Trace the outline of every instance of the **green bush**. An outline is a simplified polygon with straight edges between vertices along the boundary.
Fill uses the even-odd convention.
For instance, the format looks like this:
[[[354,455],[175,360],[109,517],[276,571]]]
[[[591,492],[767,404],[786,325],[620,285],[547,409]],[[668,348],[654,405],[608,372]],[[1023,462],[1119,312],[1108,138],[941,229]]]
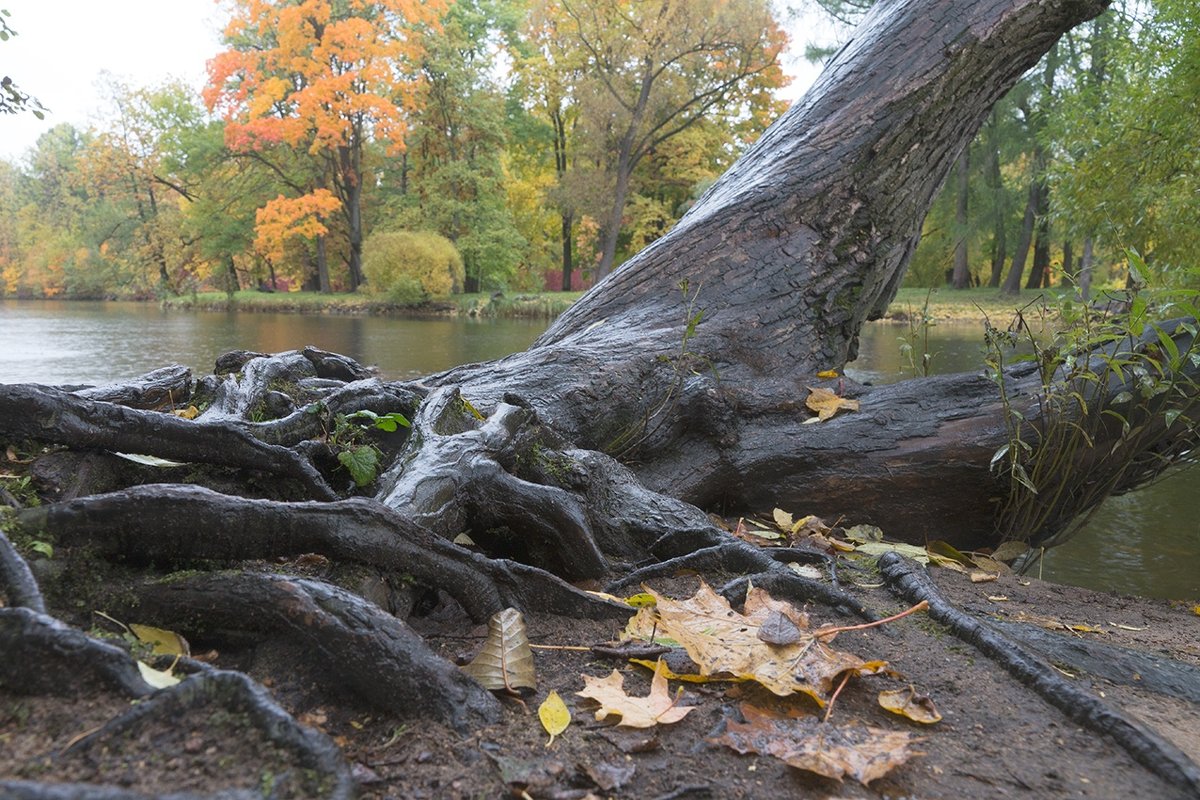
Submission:
[[[369,290],[376,295],[385,295],[393,302],[404,305],[413,305],[430,300],[446,300],[453,294],[462,292],[465,275],[462,259],[453,243],[438,234],[426,232],[380,232],[371,235],[363,245],[363,270]]]

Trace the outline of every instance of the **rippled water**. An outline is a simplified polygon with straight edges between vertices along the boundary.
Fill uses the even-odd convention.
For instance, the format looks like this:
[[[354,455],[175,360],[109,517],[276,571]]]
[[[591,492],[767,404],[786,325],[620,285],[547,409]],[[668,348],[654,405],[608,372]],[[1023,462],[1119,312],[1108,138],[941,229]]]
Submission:
[[[544,330],[544,323],[521,320],[408,319],[224,312],[165,312],[149,304],[0,301],[0,382],[101,383],[133,377],[157,367],[181,362],[200,374],[210,372],[217,355],[236,348],[276,353],[310,344],[379,366],[385,378],[416,377],[459,364],[491,359],[524,349]],[[1196,491],[1197,472],[1184,470],[1144,489],[1107,500],[1075,538],[1047,554],[1041,575],[1050,580],[1127,593],[1174,598],[1200,598],[1200,491]],[[881,323],[868,325],[863,331],[860,358],[847,371],[858,380],[888,382],[908,377],[898,340],[906,328]],[[931,330],[932,369],[941,372],[977,369],[981,363],[982,331],[978,325],[941,325]]]

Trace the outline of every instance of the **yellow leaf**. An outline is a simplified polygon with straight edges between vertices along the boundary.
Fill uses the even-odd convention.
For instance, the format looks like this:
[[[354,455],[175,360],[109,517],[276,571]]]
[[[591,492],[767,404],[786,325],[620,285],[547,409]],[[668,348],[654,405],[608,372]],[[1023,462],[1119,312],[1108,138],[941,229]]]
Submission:
[[[656,602],[656,597],[652,594],[643,592],[629,596],[622,601],[630,606],[635,608],[652,607]]]
[[[910,686],[904,689],[881,691],[878,696],[878,704],[886,710],[923,724],[933,724],[943,719],[930,697],[917,693],[915,687]]]
[[[838,370],[822,370],[817,373],[816,377],[823,379],[830,379],[838,377]]]
[[[793,518],[791,513],[775,508],[773,511],[773,518],[775,523],[781,531],[787,532],[791,532],[793,524]]]
[[[677,706],[682,687],[675,698],[670,697],[664,664],[660,661],[652,680],[650,694],[643,698],[628,696],[623,689],[623,676],[615,668],[609,676],[602,678],[584,675],[585,688],[576,695],[597,701],[602,706],[595,713],[595,717],[599,722],[611,715],[621,716],[618,725],[627,727],[646,728],[659,724],[670,724],[680,721],[694,708]]]
[[[538,709],[538,715],[543,727],[550,736],[545,747],[550,747],[556,736],[562,733],[569,725],[571,718],[570,712],[557,692],[552,690]]]
[[[816,419],[820,421],[827,421],[841,410],[854,411],[860,410],[859,401],[841,397],[828,389],[809,387],[810,394],[806,401],[807,407],[818,415]]]
[[[156,655],[168,655],[189,656],[190,650],[187,641],[179,634],[169,630],[137,624],[128,624],[128,629],[136,637],[139,642],[150,645],[152,653]]]
[[[1192,611],[1195,615],[1200,616],[1200,604],[1192,606]]]

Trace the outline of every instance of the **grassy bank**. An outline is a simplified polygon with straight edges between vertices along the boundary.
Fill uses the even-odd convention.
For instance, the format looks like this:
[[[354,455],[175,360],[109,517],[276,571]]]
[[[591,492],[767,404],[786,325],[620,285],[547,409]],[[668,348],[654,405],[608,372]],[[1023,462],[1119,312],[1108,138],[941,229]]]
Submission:
[[[385,315],[413,317],[468,315],[481,317],[553,319],[582,296],[582,292],[560,292],[505,294],[480,293],[457,295],[447,301],[415,306],[401,306],[364,295],[346,293],[325,295],[307,292],[276,292],[238,291],[231,300],[222,292],[205,292],[163,300],[163,306],[167,309],[263,312],[340,315]],[[899,292],[884,318],[900,322],[919,317],[928,302],[928,313],[938,322],[979,321],[986,316],[997,324],[1006,324],[1018,309],[1025,308],[1042,296],[1041,292],[1026,290],[1016,297],[1002,296],[997,289],[977,288],[963,290],[903,288]],[[1047,301],[1053,299],[1053,289],[1046,292]]]
[[[306,292],[277,292],[239,291],[231,298],[223,292],[204,292],[162,300],[163,308],[178,310],[201,310],[343,315],[385,315],[413,317],[466,315],[484,317],[518,317],[554,319],[581,296],[582,292],[502,295],[479,293],[458,295],[447,301],[429,303],[419,306],[402,306],[365,295],[351,293],[325,294]]]

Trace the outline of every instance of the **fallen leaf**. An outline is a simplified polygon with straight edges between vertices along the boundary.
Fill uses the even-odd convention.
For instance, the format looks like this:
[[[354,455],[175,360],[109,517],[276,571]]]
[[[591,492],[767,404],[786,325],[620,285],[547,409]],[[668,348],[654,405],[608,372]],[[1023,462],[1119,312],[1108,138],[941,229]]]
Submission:
[[[148,684],[157,689],[164,689],[179,683],[180,679],[173,674],[171,670],[158,670],[153,668],[141,661],[137,661],[137,665],[143,679]]]
[[[155,655],[165,655],[186,656],[190,655],[190,649],[186,640],[179,634],[169,630],[132,623],[126,626],[138,641],[151,647],[151,652]]]
[[[757,638],[770,645],[779,646],[785,646],[795,644],[801,640],[802,633],[795,623],[779,611],[773,609],[759,627]]]
[[[970,580],[975,583],[991,582],[997,580],[998,576],[996,573],[980,571],[979,570],[970,572]]]
[[[911,749],[921,738],[907,732],[892,732],[859,724],[837,725],[822,722],[816,717],[780,717],[750,706],[742,706],[741,711],[747,722],[727,721],[724,733],[708,740],[712,743],[724,745],[740,753],[754,753],[773,756],[794,767],[839,781],[848,775],[864,785],[886,774],[920,752]]]
[[[185,466],[185,462],[174,461],[148,455],[125,453],[113,451],[113,455],[142,465],[167,468],[172,467]]]
[[[557,692],[552,690],[538,709],[539,721],[550,736],[545,746],[550,748],[556,736],[562,733],[569,725],[571,718],[570,712]]]
[[[491,616],[488,623],[489,632],[487,640],[473,661],[462,669],[487,689],[494,691],[504,690],[513,691],[520,688],[535,688],[536,684],[532,654],[522,614],[513,608],[507,608]]]
[[[698,666],[700,676],[712,679],[755,681],[781,697],[803,692],[824,706],[832,692],[835,679],[847,671],[859,674],[873,674],[887,667],[884,661],[867,662],[854,655],[833,649],[827,643],[827,637],[816,637],[810,627],[807,615],[787,603],[775,600],[761,588],[755,587],[748,592],[743,614],[734,611],[726,600],[702,583],[696,594],[687,600],[678,600],[655,594],[657,601],[655,609],[642,609],[626,627],[625,637],[647,639],[654,630],[657,641],[663,641],[659,634],[677,641]],[[782,647],[768,644],[757,635],[773,611],[784,615],[802,634],[797,642]]]
[[[882,529],[876,526],[864,524],[860,524],[844,529],[844,535],[846,539],[856,544],[865,544],[873,542],[881,542],[883,538],[883,533]]]
[[[1010,599],[1004,595],[991,595],[986,598],[990,601],[997,602],[1006,602]]]
[[[942,718],[931,698],[926,695],[919,694],[912,685],[904,689],[881,691],[878,696],[878,704],[886,710],[923,724],[930,724],[939,722]]]
[[[809,409],[817,414],[816,420],[822,422],[831,418],[841,410],[856,411],[860,409],[859,401],[841,397],[830,390],[818,387],[809,387],[810,394],[806,400],[806,404]]]
[[[817,373],[816,377],[824,379],[830,379],[838,377],[838,373],[837,370],[822,370]]]
[[[626,694],[623,688],[623,675],[615,668],[609,676],[601,678],[584,674],[585,688],[576,695],[597,701],[601,706],[595,713],[595,717],[599,722],[611,715],[621,716],[618,725],[627,727],[646,728],[661,724],[671,724],[681,720],[695,707],[682,707],[677,705],[682,686],[674,699],[670,696],[663,662],[659,661],[652,681],[649,695],[645,697],[633,697]]]
[[[631,763],[627,764],[603,762],[586,766],[586,773],[599,788],[606,792],[612,792],[619,789],[630,781],[636,770],[636,765]]]
[[[793,524],[793,518],[791,513],[775,508],[773,511],[773,518],[775,523],[780,530],[786,533],[791,531]]]
[[[171,413],[175,416],[190,420],[195,419],[200,413],[198,408],[193,405],[189,405],[187,408],[174,410]]]
[[[879,556],[887,552],[895,552],[924,565],[929,563],[929,556],[925,548],[919,546],[901,543],[891,543],[878,541],[861,544],[855,548],[855,552],[862,553],[873,556]]]
[[[800,564],[796,562],[789,562],[787,565],[791,571],[802,577],[814,580],[818,580],[822,578],[824,574],[817,567],[807,564]]]

